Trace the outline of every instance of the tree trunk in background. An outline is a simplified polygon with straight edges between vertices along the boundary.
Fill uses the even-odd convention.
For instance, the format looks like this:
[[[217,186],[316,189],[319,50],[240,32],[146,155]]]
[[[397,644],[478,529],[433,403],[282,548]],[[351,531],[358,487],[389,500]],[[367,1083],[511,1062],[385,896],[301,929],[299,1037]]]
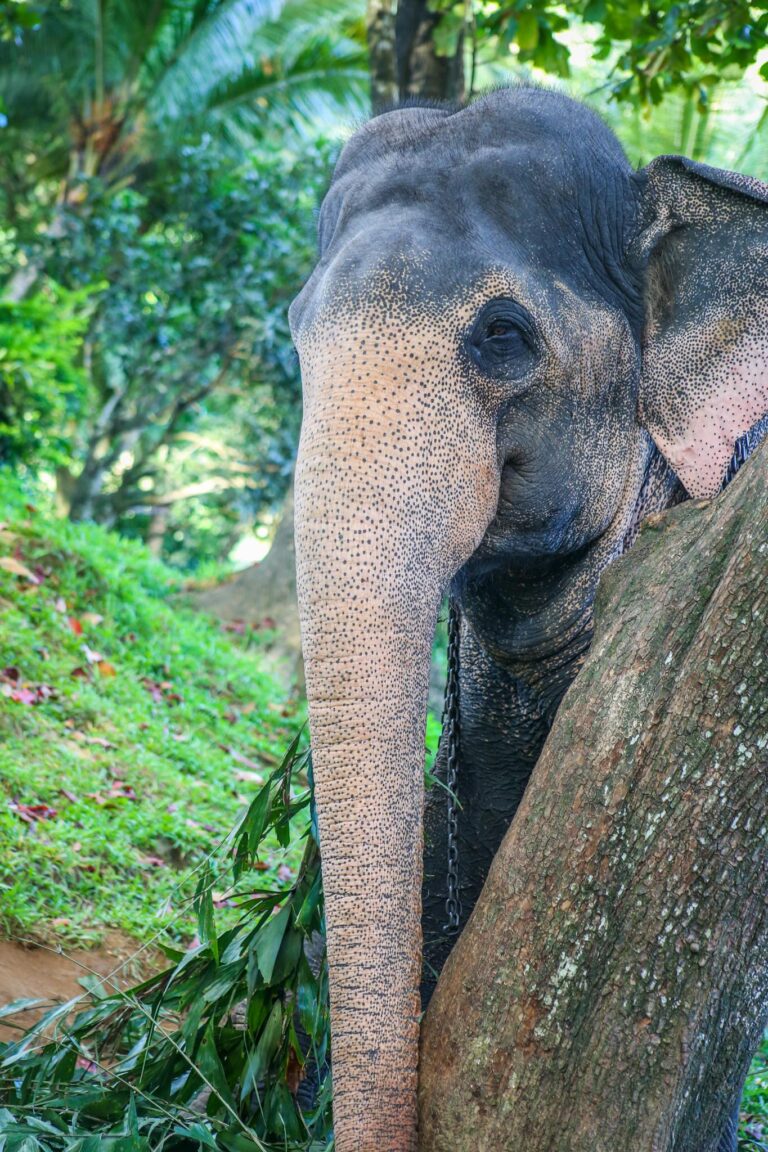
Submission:
[[[442,975],[422,1029],[421,1096],[422,1152],[618,1152],[713,1152],[724,1120],[735,1104],[768,1010],[768,662],[764,646],[768,613],[768,449],[761,450],[717,501],[685,504],[647,524],[630,555],[609,570],[600,589],[595,642],[584,669],[566,696],[520,809],[493,865],[482,896]]]
[[[435,30],[445,13],[430,11],[428,0],[379,0],[368,0],[366,18],[372,105],[373,114],[377,114],[403,100],[414,98],[439,101],[461,102],[464,97],[463,35],[459,35],[454,54],[442,57],[436,53]]]
[[[150,552],[158,559],[162,558],[164,540],[170,515],[170,507],[163,505],[155,507],[151,515],[147,535],[147,545]]]
[[[193,606],[226,622],[242,621],[247,625],[274,626],[277,632],[275,643],[271,646],[272,662],[276,670],[303,683],[303,672],[300,659],[301,647],[296,586],[294,529],[294,499],[292,482],[285,499],[271,548],[264,560],[244,570],[224,583],[191,595]]]
[[[397,72],[400,100],[410,97],[439,101],[462,102],[465,93],[463,53],[464,37],[459,35],[455,53],[450,56],[438,56],[435,50],[434,31],[443,14],[430,11],[429,0],[400,0],[397,8],[396,31]]]
[[[65,490],[69,493],[68,516],[74,522],[97,520],[96,507],[104,485],[105,469],[100,458],[89,453],[84,466],[79,474],[60,485],[59,495],[63,500]],[[59,475],[64,480],[63,470]]]
[[[375,115],[395,105],[398,97],[396,60],[395,51],[395,18],[398,0],[368,0],[366,14],[366,26],[371,86],[371,96],[372,110]]]

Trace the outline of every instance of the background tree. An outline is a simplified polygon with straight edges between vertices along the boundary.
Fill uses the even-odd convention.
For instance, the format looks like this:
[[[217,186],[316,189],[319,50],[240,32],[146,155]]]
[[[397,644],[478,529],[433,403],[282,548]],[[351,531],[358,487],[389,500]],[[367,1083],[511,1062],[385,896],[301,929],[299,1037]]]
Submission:
[[[396,104],[398,93],[396,53],[395,49],[397,0],[368,0],[366,8],[366,29],[371,85],[371,103],[372,111],[377,114]]]

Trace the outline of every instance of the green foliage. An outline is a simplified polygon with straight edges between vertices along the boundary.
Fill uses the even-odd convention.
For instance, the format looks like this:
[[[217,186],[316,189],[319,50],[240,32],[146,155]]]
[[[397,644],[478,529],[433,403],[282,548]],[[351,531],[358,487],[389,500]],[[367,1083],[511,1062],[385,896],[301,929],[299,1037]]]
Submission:
[[[0,218],[0,270],[11,276],[18,263],[71,289],[107,281],[87,331],[89,409],[66,424],[61,450],[72,466],[59,471],[61,501],[76,519],[95,519],[145,537],[160,508],[165,519],[165,554],[191,568],[206,554],[227,552],[242,523],[278,500],[287,483],[298,426],[298,374],[284,315],[312,260],[314,209],[329,149],[320,139],[323,124],[364,111],[367,83],[363,43],[354,0],[159,0],[55,3],[39,3],[39,19],[22,34],[0,43]],[[63,402],[52,397],[51,420]]]
[[[0,39],[5,40],[13,39],[18,41],[26,33],[33,29],[39,23],[43,9],[42,4],[28,0],[0,0]]]
[[[144,941],[159,932],[165,940],[191,939],[197,927],[190,905],[196,879],[187,872],[203,865],[247,805],[301,724],[302,712],[259,668],[258,645],[246,651],[238,640],[184,607],[178,578],[138,545],[91,525],[75,525],[47,516],[39,492],[23,491],[0,470],[0,923],[6,933],[56,943],[97,943],[108,929]],[[292,884],[300,850],[298,843],[280,844],[274,837],[261,840],[263,879],[276,889]],[[216,899],[225,922],[237,913],[223,879],[217,879]],[[243,876],[243,888],[252,887],[252,877]]]
[[[570,50],[574,32],[588,30],[592,44],[592,59],[607,76],[603,87],[613,99],[642,106],[657,105],[671,93],[694,93],[701,107],[707,104],[711,91],[725,80],[741,77],[768,46],[768,0],[693,0],[687,4],[669,0],[579,0],[565,6],[552,0],[474,0],[468,25],[475,51],[483,47],[503,57],[511,52],[518,63],[564,78],[571,75]],[[443,22],[453,31],[460,7],[449,0],[432,0],[435,10],[445,11]],[[762,78],[768,79],[768,62],[761,67]],[[444,50],[442,29],[439,50]]]
[[[768,107],[764,107],[746,83],[724,82],[710,92],[708,105],[702,107],[695,92],[669,94],[661,106],[649,114],[637,105],[625,102],[598,107],[604,117],[616,131],[632,163],[637,166],[644,166],[655,156],[667,153],[683,154],[718,167],[746,172],[768,181],[768,155],[764,145],[768,116]],[[584,94],[590,103],[595,103],[594,96],[589,97],[589,79],[581,77]]]
[[[739,1152],[767,1152],[768,1148],[768,1035],[754,1059],[746,1084],[741,1104],[741,1123],[739,1135]]]
[[[322,930],[322,903],[318,851],[306,821],[310,795],[306,785],[307,755],[298,753],[298,736],[226,843],[221,859],[228,862],[233,888],[256,866],[265,839],[286,842],[298,817],[306,829],[307,845],[297,879],[288,891],[253,889],[241,896],[235,925],[217,935],[212,873],[203,871],[195,896],[201,944],[186,953],[164,948],[171,966],[125,993],[93,980],[88,994],[49,1011],[16,1042],[0,1045],[0,1119],[7,1152],[36,1149],[40,1152],[75,1152],[89,1146],[128,1150],[213,1148],[225,1152],[261,1148],[325,1150],[330,1135],[330,1083],[327,1077],[312,1106],[301,1108],[295,1094],[309,1058],[316,1069],[325,1067],[329,1038],[325,963],[313,969],[304,948]]]
[[[166,500],[172,509],[165,536],[167,556],[188,567],[201,556],[226,552],[228,538],[239,524],[280,499],[290,473],[300,411],[298,366],[288,331],[287,308],[314,258],[312,216],[327,165],[327,146],[307,147],[300,160],[276,150],[253,152],[249,160],[235,168],[209,138],[183,149],[175,164],[147,179],[141,192],[132,188],[114,194],[91,181],[86,209],[63,212],[61,236],[38,242],[34,258],[72,287],[97,276],[107,281],[88,332],[95,411],[78,429],[70,497],[74,514],[117,524],[131,535],[143,533],[156,502]],[[98,490],[91,492],[86,483],[98,472]]]
[[[239,144],[280,128],[306,129],[319,115],[362,101],[366,80],[364,48],[346,34],[357,6],[349,0],[154,0],[114,0],[96,5],[88,0],[42,0],[37,24],[22,36],[0,44],[0,94],[12,133],[46,126],[36,162],[39,172],[65,179],[99,177],[118,186],[130,171],[141,178],[143,165],[176,155],[180,139],[206,131]]]
[[[519,64],[533,67],[566,79],[571,75],[569,47],[559,36],[568,30],[570,25],[563,6],[547,0],[533,0],[529,2],[518,2],[512,5],[481,0],[477,7],[475,22],[476,34],[479,39],[489,38],[493,41],[496,52],[502,55],[512,53]]]
[[[725,79],[741,75],[768,45],[768,3],[764,0],[696,0],[683,4],[668,0],[659,3],[642,0],[619,4],[608,0],[588,0],[581,8],[583,19],[601,25],[595,56],[598,61],[608,59],[617,44],[621,46],[610,87],[613,95],[619,100],[638,100],[644,104],[657,104],[671,91],[695,91],[702,106],[707,103],[709,90]],[[767,64],[761,68],[761,75],[768,80]]]
[[[37,468],[53,468],[71,462],[72,429],[83,416],[89,396],[89,379],[82,365],[82,345],[93,307],[93,287],[68,291],[51,280],[32,296],[22,301],[0,300],[0,463]]]

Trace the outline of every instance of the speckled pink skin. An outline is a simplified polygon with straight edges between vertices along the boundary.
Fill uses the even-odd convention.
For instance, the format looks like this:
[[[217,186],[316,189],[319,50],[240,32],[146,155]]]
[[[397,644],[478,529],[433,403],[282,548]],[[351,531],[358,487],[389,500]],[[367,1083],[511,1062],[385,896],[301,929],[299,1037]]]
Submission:
[[[476,826],[491,853],[517,803],[551,718],[590,641],[592,604],[600,573],[632,538],[639,515],[680,497],[680,488],[651,443],[651,436],[693,497],[715,495],[737,440],[768,409],[768,187],[672,156],[633,174],[615,139],[593,114],[554,92],[516,89],[494,93],[461,112],[415,108],[384,115],[359,131],[343,152],[321,215],[321,257],[291,316],[305,387],[305,414],[296,485],[297,564],[328,925],[336,1152],[415,1152],[421,934],[422,760],[430,643],[439,601],[451,582],[461,602],[464,730],[478,741],[462,753],[478,805],[491,793],[486,764],[515,784],[492,793],[506,806],[492,830],[481,820]]]
[[[736,441],[768,410],[768,187],[748,177],[719,171],[676,157],[661,157],[648,167],[644,211],[654,216],[649,231],[656,241],[649,268],[649,294],[644,356],[644,377],[640,392],[640,417],[692,497],[713,497],[719,490]]]

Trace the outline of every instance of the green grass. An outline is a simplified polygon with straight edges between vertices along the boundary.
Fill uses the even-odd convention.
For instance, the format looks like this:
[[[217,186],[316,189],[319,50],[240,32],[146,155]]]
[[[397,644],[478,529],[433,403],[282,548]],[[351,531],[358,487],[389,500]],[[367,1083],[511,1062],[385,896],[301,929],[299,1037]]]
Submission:
[[[181,882],[228,833],[301,724],[301,711],[259,667],[258,654],[183,605],[178,577],[139,546],[91,525],[73,525],[38,512],[8,476],[0,473],[0,928],[5,934],[67,945],[97,943],[108,929],[144,940],[166,924],[173,939],[193,936],[195,919],[187,905],[195,880]],[[260,861],[270,886],[290,883],[297,854],[273,844]]]

